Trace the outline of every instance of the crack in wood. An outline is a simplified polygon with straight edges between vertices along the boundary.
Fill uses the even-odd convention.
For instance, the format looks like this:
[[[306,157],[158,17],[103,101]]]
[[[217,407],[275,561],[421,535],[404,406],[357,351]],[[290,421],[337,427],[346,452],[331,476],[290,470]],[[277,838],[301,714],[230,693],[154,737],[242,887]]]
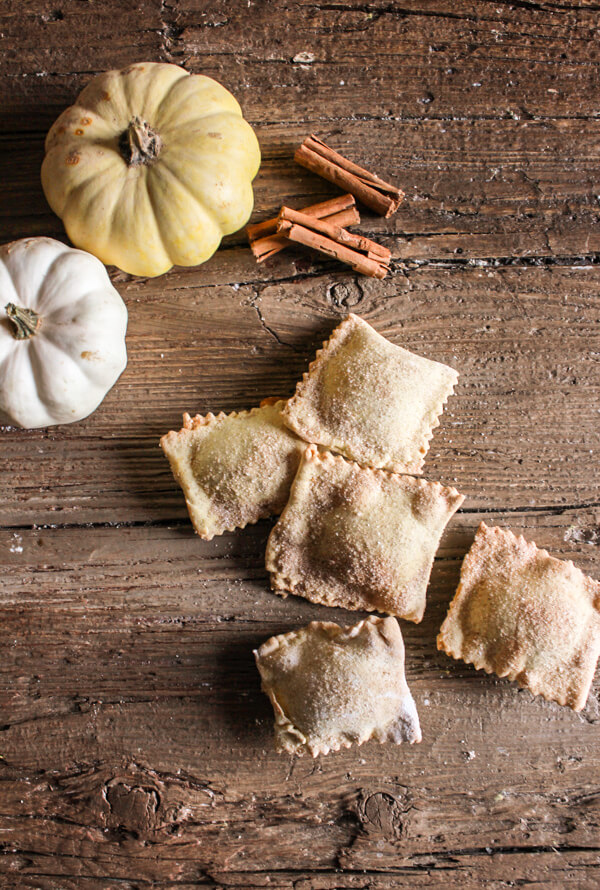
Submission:
[[[160,14],[162,26],[158,33],[161,37],[163,53],[169,61],[179,65],[181,61],[180,57],[184,54],[183,49],[177,49],[177,45],[185,29],[179,25],[179,14],[175,5],[167,2],[167,0],[161,0],[160,9]]]
[[[131,520],[77,523],[70,522],[46,524],[42,523],[26,524],[0,524],[0,529],[7,532],[38,531],[64,531],[84,529],[96,530],[111,529],[135,529],[139,528],[166,529],[190,528],[189,518],[185,517],[174,517],[165,519],[143,520]],[[600,507],[600,500],[575,503],[537,506],[533,505],[527,505],[488,507],[461,507],[458,514],[475,515],[495,515],[499,517],[503,515],[518,514],[562,515],[566,513],[595,509]],[[224,537],[232,537],[229,533]],[[212,558],[207,554],[205,558]],[[263,524],[269,521],[265,520]]]
[[[282,340],[275,330],[268,325],[265,320],[259,305],[260,295],[256,290],[254,296],[249,299],[249,304],[255,311],[261,326],[279,345],[291,350],[298,355],[299,351],[292,345]],[[270,287],[272,282],[268,282]]]
[[[579,12],[584,11],[600,11],[600,6],[586,3],[584,6],[566,3],[540,2],[536,0],[499,0],[499,4],[492,0],[486,0],[492,5],[510,8],[520,8],[525,10],[538,11],[542,13],[557,12],[557,13],[571,11]]]
[[[567,256],[558,254],[531,256],[499,257],[470,257],[409,259],[403,261],[409,269],[411,265],[421,268],[431,267],[436,268],[463,268],[468,266],[500,268],[563,267],[580,268],[584,266],[600,265],[600,253]]]
[[[435,123],[467,123],[515,121],[514,112],[504,112],[497,114],[474,113],[468,114],[443,113],[435,114],[411,114],[405,111],[397,114],[371,114],[363,112],[357,112],[350,115],[320,115],[316,113],[309,116],[266,120],[248,115],[247,120],[259,131],[305,124],[310,125],[321,123],[332,126],[347,123],[384,123],[388,122],[420,124]],[[33,120],[30,127],[19,129],[12,129],[8,132],[0,132],[0,144],[9,144],[34,137],[44,140],[53,116],[57,116],[63,108],[59,104],[53,114],[48,114],[48,124],[38,128]],[[600,111],[584,113],[575,111],[571,114],[546,114],[534,112],[526,112],[528,121],[544,123],[581,121],[586,122],[597,122],[600,118]],[[264,160],[281,156],[276,154],[265,155]],[[4,76],[14,78],[27,76],[8,74]],[[24,107],[21,114],[25,116],[29,109]],[[80,72],[95,75],[102,72]],[[224,244],[220,249],[226,249],[230,245]],[[66,76],[56,72],[52,76]]]
[[[414,9],[399,6],[392,3],[384,7],[376,7],[372,4],[367,3],[361,4],[354,4],[350,7],[344,3],[315,3],[311,6],[320,11],[329,11],[346,13],[350,11],[354,13],[361,12],[372,17],[376,21],[383,16],[387,15],[398,18],[419,17],[431,17],[455,20],[477,21],[478,17],[476,13],[468,14],[461,14],[449,11],[429,10],[424,8]]]

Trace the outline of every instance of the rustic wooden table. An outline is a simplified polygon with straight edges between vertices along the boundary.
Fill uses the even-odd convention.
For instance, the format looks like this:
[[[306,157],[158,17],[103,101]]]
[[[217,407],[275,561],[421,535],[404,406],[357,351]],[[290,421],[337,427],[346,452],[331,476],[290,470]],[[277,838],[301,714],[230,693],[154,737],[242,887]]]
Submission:
[[[152,887],[332,890],[407,888],[597,888],[600,884],[600,679],[581,715],[544,701],[437,653],[434,640],[457,582],[460,564],[481,518],[518,531],[598,577],[600,573],[599,396],[600,382],[599,5],[588,2],[417,0],[298,2],[6,0],[0,5],[0,241],[36,234],[66,237],[43,197],[39,177],[45,132],[95,72],[141,60],[169,61],[215,77],[236,94],[262,145],[263,164],[255,183],[257,221],[275,212],[284,198],[297,206],[334,195],[337,190],[292,163],[293,149],[310,131],[407,190],[407,201],[390,221],[364,214],[363,229],[392,248],[395,272],[383,282],[358,277],[336,264],[293,250],[257,267],[240,233],[204,266],[145,281],[114,271],[112,277],[129,308],[128,368],[99,410],[83,423],[44,430],[2,429],[0,776],[0,885],[4,888],[111,890]],[[274,754],[270,705],[260,691],[251,649],[271,635],[325,617],[351,624],[357,616],[270,594],[262,559],[270,522],[203,543],[193,534],[181,494],[157,445],[161,433],[180,425],[181,413],[250,407],[266,396],[288,396],[319,343],[351,308],[396,343],[458,368],[462,379],[435,436],[425,470],[429,478],[455,484],[468,498],[442,540],[422,625],[403,624],[409,682],[420,710],[423,744],[404,748],[374,744],[311,761]]]

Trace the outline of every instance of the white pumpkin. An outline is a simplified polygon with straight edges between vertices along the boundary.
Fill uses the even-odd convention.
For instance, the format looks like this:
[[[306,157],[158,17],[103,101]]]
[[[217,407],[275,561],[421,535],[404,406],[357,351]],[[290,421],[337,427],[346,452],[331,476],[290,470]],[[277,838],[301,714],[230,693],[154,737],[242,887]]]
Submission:
[[[43,427],[80,420],[95,410],[125,368],[127,361],[125,342],[127,311],[122,299],[113,286],[102,263],[90,254],[45,237],[23,239],[0,247],[0,313],[3,307],[7,317],[0,319],[0,408],[14,424],[28,428]]]

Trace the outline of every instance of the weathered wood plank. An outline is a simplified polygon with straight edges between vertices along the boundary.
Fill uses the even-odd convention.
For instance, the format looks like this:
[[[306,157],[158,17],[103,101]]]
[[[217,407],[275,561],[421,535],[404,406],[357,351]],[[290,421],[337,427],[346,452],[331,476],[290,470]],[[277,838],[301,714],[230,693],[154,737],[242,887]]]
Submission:
[[[253,115],[276,121],[343,119],[364,115],[371,117],[516,116],[540,115],[552,118],[595,116],[598,69],[597,7],[584,4],[477,2],[454,3],[450,0],[364,3],[316,2],[245,4],[218,0],[209,7],[194,0],[182,0],[169,4],[153,0],[135,8],[112,0],[92,10],[75,0],[65,0],[59,5],[39,0],[29,9],[16,0],[9,0],[0,11],[3,52],[0,86],[6,93],[5,107],[25,97],[40,105],[40,79],[46,100],[67,102],[91,73],[145,58],[179,62],[233,86]]]
[[[413,868],[403,867],[383,872],[367,870],[353,874],[338,869],[313,872],[284,870],[275,873],[237,872],[212,870],[215,880],[198,875],[192,884],[176,882],[178,890],[190,890],[194,887],[208,887],[214,890],[241,888],[245,890],[368,890],[395,890],[399,888],[431,890],[433,886],[450,886],[450,881],[458,881],[464,890],[507,890],[521,882],[533,890],[547,890],[548,886],[575,887],[579,890],[597,890],[597,858],[595,852],[580,851],[565,853],[558,848],[547,851],[530,853],[518,852],[495,854],[454,854],[438,866],[430,864]],[[34,878],[22,878],[12,885],[16,890],[107,890],[138,890],[146,884],[140,882],[82,877],[55,878],[45,874]]]
[[[399,259],[477,258],[585,255],[600,251],[598,223],[600,213],[596,186],[600,173],[597,149],[599,121],[432,120],[380,121],[350,120],[321,126],[318,132],[340,150],[402,186],[408,197],[394,217],[386,221],[364,211],[361,229],[383,239]],[[5,184],[0,196],[0,222],[3,240],[37,234],[65,237],[60,220],[51,213],[42,193],[39,174],[45,133],[62,108],[58,106],[44,110],[36,133],[0,136],[0,178]],[[255,220],[274,215],[284,201],[302,206],[338,193],[333,186],[293,163],[294,149],[309,132],[307,123],[258,122],[256,129],[263,153],[263,163],[255,184]],[[243,232],[226,240],[226,244],[246,244]],[[218,255],[211,265],[227,262]],[[205,266],[197,271],[201,282]]]
[[[199,287],[199,272],[179,272],[157,281],[117,283],[130,309],[128,369],[98,411],[83,423],[40,431],[4,430],[0,460],[4,488],[0,514],[5,525],[143,521],[186,517],[184,503],[157,443],[161,434],[180,423],[182,411],[201,412],[250,407],[269,395],[288,396],[320,343],[350,308],[357,311],[395,342],[457,368],[462,376],[433,440],[425,471],[431,478],[458,484],[473,507],[494,509],[600,503],[597,476],[589,471],[596,447],[600,366],[598,267],[417,267],[376,285],[341,272],[297,274],[295,258],[282,258],[279,284],[264,279],[277,271],[259,268],[257,283],[237,285],[249,275],[246,252],[224,251],[228,265],[208,264]]]
[[[452,695],[455,711],[419,747],[406,751],[361,749],[360,756],[344,753],[318,762],[279,760],[266,748],[249,750],[246,711],[233,717],[241,738],[231,747],[227,738],[214,739],[218,722],[201,718],[195,700],[122,706],[98,705],[77,716],[41,722],[56,758],[71,759],[73,738],[87,741],[86,757],[69,769],[19,774],[8,767],[3,784],[3,800],[11,815],[0,815],[4,841],[23,862],[21,871],[45,872],[43,863],[52,857],[51,873],[147,880],[194,880],[200,871],[276,872],[292,868],[309,872],[342,867],[348,874],[365,871],[419,873],[437,868],[462,870],[459,862],[518,853],[542,854],[553,850],[568,861],[588,849],[591,865],[598,865],[599,790],[586,768],[598,769],[597,747],[571,726],[573,719],[527,719],[513,693],[500,694],[468,700]],[[171,769],[162,766],[166,756],[160,726],[167,727],[172,740]],[[135,745],[134,756],[116,761],[106,752]],[[27,847],[19,839],[26,824]],[[487,869],[479,864],[478,877],[484,877]],[[482,706],[487,708],[487,719],[480,721]],[[67,742],[62,754],[58,751],[60,739]],[[147,768],[149,758],[162,764]],[[523,734],[527,734],[527,753],[523,749]],[[199,718],[205,730],[198,736]]]
[[[2,647],[12,658],[1,670],[0,707],[2,722],[9,725],[1,752],[8,763],[12,738],[18,764],[47,769],[57,752],[27,750],[20,733],[28,733],[32,723],[44,717],[56,718],[89,710],[92,703],[116,704],[189,698],[208,716],[218,700],[239,696],[226,679],[235,664],[252,699],[250,710],[255,706],[258,681],[250,650],[269,636],[326,617],[345,623],[355,620],[357,614],[323,608],[296,597],[284,599],[270,592],[264,566],[264,549],[271,523],[263,522],[244,531],[205,542],[195,537],[189,524],[173,527],[44,529],[0,532],[4,571],[0,602]],[[521,531],[560,558],[572,558],[585,572],[598,573],[598,510],[555,512],[544,511],[488,514],[460,512],[445,535],[434,567],[425,620],[419,625],[404,624],[410,680],[420,700],[438,692],[445,721],[454,706],[452,697],[442,695],[446,688],[479,695],[497,687],[517,699],[532,700],[532,712],[562,715],[575,728],[582,719],[554,705],[548,705],[447,657],[435,649],[435,637],[457,583],[460,564],[481,518]],[[599,721],[598,684],[583,717],[590,725]],[[253,737],[236,741],[250,746]],[[266,699],[259,711],[268,714]],[[50,756],[49,764],[39,758]]]
[[[360,788],[360,770],[351,774],[347,785],[337,789],[332,778],[303,776],[301,784],[318,786],[302,797],[292,776],[285,799],[258,792],[247,799],[224,800],[220,793],[200,784],[191,793],[186,780],[132,766],[101,771],[85,768],[73,776],[49,776],[47,792],[26,782],[10,783],[9,797],[15,809],[14,834],[29,816],[31,847],[24,856],[7,856],[23,874],[36,873],[94,878],[107,874],[121,880],[183,882],[214,877],[223,886],[249,886],[241,882],[242,872],[251,886],[261,876],[289,871],[282,861],[292,861],[296,879],[316,873],[322,882],[305,887],[365,887],[352,881],[352,875],[378,872],[381,886],[398,886],[393,879],[430,878],[438,872],[450,883],[468,879],[508,881],[523,877],[551,880],[574,868],[581,882],[573,886],[593,887],[598,877],[598,849],[591,840],[598,818],[597,803],[587,803],[585,823],[575,827],[568,808],[580,805],[582,794],[577,784],[558,788],[562,802],[513,791],[503,793],[469,780],[474,790],[453,812],[449,806],[431,814],[438,822],[425,830],[456,832],[457,823],[473,827],[471,842],[460,848],[432,849],[422,843],[419,851],[419,823],[430,796],[438,790],[434,782],[409,790],[401,783],[380,783],[378,792]],[[478,848],[478,826],[485,820],[492,822],[499,839],[493,844]],[[338,859],[319,857],[325,833],[330,832],[339,846]],[[277,833],[282,843],[271,847],[264,862],[253,861],[252,851]],[[346,844],[350,850],[372,849],[371,862],[346,863]],[[331,871],[342,867],[346,877],[331,885]],[[45,816],[31,819],[32,804]],[[285,823],[290,827],[286,838],[277,830]],[[532,834],[547,841],[535,845]],[[65,803],[57,814],[57,800]],[[588,844],[578,842],[587,834]],[[121,851],[115,855],[117,838]]]
[[[153,59],[163,50],[165,37],[160,0],[149,0],[136,6],[114,0],[108,0],[92,5],[71,0],[56,2],[45,0],[24,4],[18,0],[5,0],[0,11],[0,45],[2,49],[0,79],[3,110],[19,99],[26,99],[33,113],[20,121],[24,131],[30,130],[35,121],[34,104],[38,109],[58,94],[62,100],[87,81],[92,73],[128,64],[149,57]]]
[[[452,694],[456,713],[430,727],[422,745],[400,752],[368,744],[360,752],[295,763],[247,743],[256,730],[256,719],[247,727],[249,706],[233,718],[240,739],[218,738],[218,721],[203,719],[201,703],[192,699],[119,706],[98,704],[75,716],[39,721],[56,758],[52,769],[21,774],[8,765],[2,784],[4,805],[10,812],[0,816],[3,838],[10,845],[28,819],[27,855],[57,855],[56,868],[70,870],[63,854],[81,857],[81,874],[132,878],[139,867],[141,877],[168,876],[172,858],[179,861],[178,878],[191,879],[197,866],[258,871],[343,867],[350,871],[439,865],[456,855],[528,851],[548,847],[594,850],[598,864],[599,791],[591,776],[599,764],[591,726],[573,727],[573,715],[545,715],[531,705],[526,717],[513,691],[497,689],[470,700]],[[88,741],[87,756],[65,769],[57,766],[73,757],[72,739]],[[167,754],[158,728],[164,725],[172,736],[172,750]],[[263,843],[268,836],[279,838],[273,848]],[[482,706],[488,707],[485,721],[479,720]],[[58,736],[68,743],[61,755]],[[19,740],[33,736],[23,727]],[[196,729],[199,719],[205,729],[200,736]],[[527,734],[527,753],[523,749],[523,733]],[[117,759],[120,745],[126,756]],[[147,768],[149,757],[158,765]],[[456,709],[464,715],[458,723]]]
[[[504,4],[486,3],[434,3],[336,3],[300,2],[286,15],[273,16],[268,7],[253,8],[253,15],[222,0],[201,15],[194,0],[179,4],[178,27],[183,29],[174,50],[190,67],[221,79],[231,75],[231,69],[251,100],[259,97],[265,113],[275,120],[325,117],[331,119],[362,115],[382,117],[407,116],[548,115],[552,117],[593,114],[598,61],[596,11],[520,4],[516,15],[507,16]],[[283,118],[291,104],[295,113]],[[269,91],[263,88],[269,70]]]

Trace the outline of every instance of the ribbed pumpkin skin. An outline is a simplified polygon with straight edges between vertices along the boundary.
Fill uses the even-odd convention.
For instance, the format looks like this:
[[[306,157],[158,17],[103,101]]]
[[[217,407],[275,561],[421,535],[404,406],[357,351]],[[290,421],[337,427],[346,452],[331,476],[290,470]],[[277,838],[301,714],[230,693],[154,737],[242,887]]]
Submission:
[[[50,238],[40,237],[22,239],[0,247],[0,292],[2,299],[0,310],[0,411],[7,415],[11,423],[27,428],[44,427],[81,420],[95,410],[123,371],[127,363],[125,336],[127,324],[127,309],[119,294],[112,285],[105,268],[96,257]],[[35,312],[39,317],[39,326],[29,339],[16,339],[14,326],[7,316],[10,304]]]
[[[49,204],[62,221],[73,243],[126,272],[150,277],[162,274],[174,265],[197,265],[207,260],[219,246],[222,237],[244,226],[253,209],[252,181],[260,165],[260,149],[254,132],[242,116],[238,102],[224,87],[204,75],[191,75],[174,64],[140,63],[119,71],[110,71],[95,77],[81,93],[75,105],[65,110],[50,129],[46,141],[46,154],[42,167],[42,185]],[[143,122],[159,139],[158,157],[131,164],[123,153],[123,139],[134,121]]]

